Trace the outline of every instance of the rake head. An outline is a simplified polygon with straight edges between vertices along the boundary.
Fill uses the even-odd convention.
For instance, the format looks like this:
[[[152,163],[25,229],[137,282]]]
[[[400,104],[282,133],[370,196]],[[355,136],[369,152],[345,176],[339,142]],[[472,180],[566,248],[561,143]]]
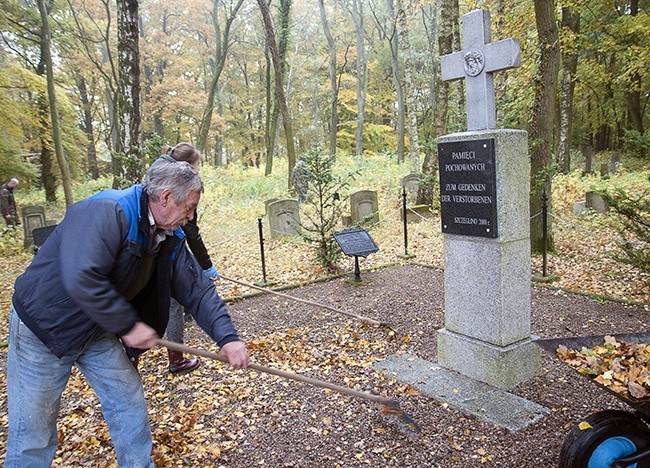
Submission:
[[[399,428],[408,434],[417,434],[421,432],[420,427],[410,415],[403,411],[397,401],[387,400],[378,404],[382,410],[382,414],[390,416],[397,420],[399,423]]]

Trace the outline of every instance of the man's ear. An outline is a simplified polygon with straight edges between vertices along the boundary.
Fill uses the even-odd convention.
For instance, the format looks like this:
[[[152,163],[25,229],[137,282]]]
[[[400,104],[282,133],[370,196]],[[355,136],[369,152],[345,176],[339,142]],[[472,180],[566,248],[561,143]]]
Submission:
[[[163,206],[164,206],[168,205],[171,201],[172,196],[172,192],[170,189],[166,189],[164,190],[163,190],[160,196],[160,201]]]

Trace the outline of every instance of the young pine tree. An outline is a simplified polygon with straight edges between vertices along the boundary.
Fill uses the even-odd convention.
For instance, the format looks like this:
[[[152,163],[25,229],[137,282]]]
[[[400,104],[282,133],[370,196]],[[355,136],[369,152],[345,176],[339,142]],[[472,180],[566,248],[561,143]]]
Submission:
[[[302,230],[302,236],[305,241],[314,245],[317,262],[331,272],[337,271],[337,262],[343,254],[332,235],[339,225],[348,195],[344,193],[349,187],[350,183],[359,172],[355,171],[340,177],[334,175],[334,159],[326,153],[321,146],[315,146],[309,151],[301,155],[292,176],[295,187],[302,205],[300,226]]]

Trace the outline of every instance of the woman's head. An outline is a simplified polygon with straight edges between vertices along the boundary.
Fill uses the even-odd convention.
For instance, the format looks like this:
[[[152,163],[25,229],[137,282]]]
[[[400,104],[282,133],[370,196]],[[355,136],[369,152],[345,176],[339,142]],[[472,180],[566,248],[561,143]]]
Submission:
[[[192,145],[188,143],[179,143],[172,147],[165,147],[163,153],[170,156],[177,161],[183,161],[188,163],[192,166],[198,171],[200,167],[200,154],[196,148]]]

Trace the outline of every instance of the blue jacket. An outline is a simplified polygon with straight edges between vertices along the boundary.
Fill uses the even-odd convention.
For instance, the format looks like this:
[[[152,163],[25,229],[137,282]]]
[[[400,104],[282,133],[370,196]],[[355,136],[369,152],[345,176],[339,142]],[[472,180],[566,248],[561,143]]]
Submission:
[[[239,338],[224,304],[216,292],[213,283],[203,275],[200,267],[187,248],[183,231],[179,229],[160,244],[150,282],[129,302],[125,296],[143,264],[144,253],[150,240],[147,198],[140,184],[124,190],[107,190],[69,207],[64,218],[45,242],[26,271],[16,279],[13,304],[20,318],[58,358],[83,345],[98,327],[120,336],[128,333],[137,321],[143,321],[153,327],[161,337],[167,326],[170,297],[174,297],[196,319],[197,323],[220,347]]]

